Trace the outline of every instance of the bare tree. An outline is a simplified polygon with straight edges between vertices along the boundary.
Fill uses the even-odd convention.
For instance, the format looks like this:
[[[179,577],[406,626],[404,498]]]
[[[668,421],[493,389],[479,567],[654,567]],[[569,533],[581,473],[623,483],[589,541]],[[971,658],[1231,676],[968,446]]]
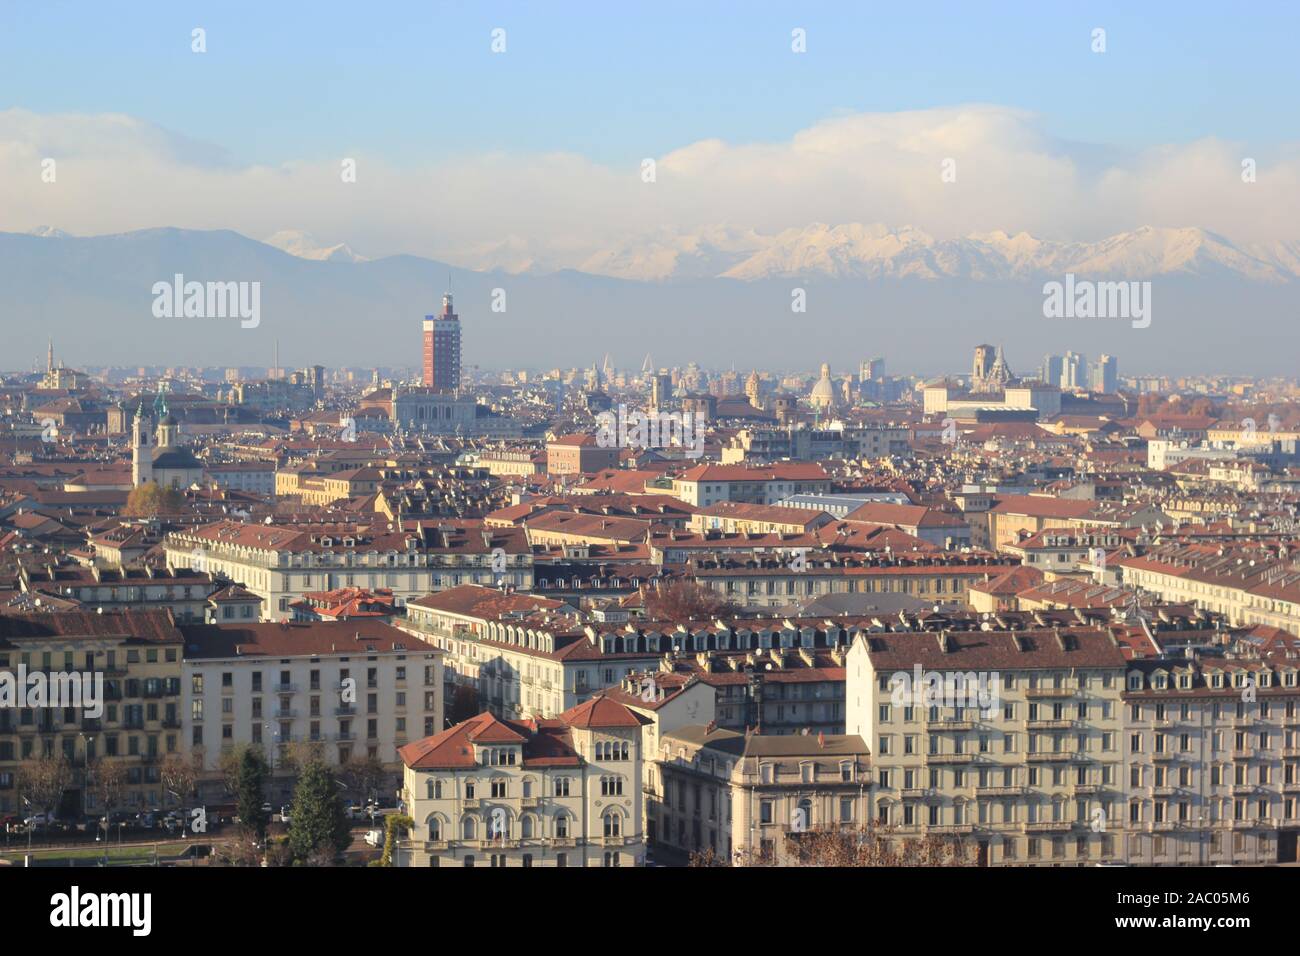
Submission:
[[[249,744],[239,744],[222,751],[218,759],[218,767],[221,774],[224,786],[228,793],[232,794],[237,793],[240,768],[244,751],[256,746]]]
[[[61,752],[27,759],[20,764],[16,781],[19,794],[29,802],[33,808],[48,814],[58,805],[72,781],[72,767]]]
[[[900,834],[895,828],[874,822],[863,828],[825,828],[786,834],[785,845],[788,859],[782,865],[842,867],[934,867],[975,866],[978,859],[978,849],[974,842],[954,836],[927,834],[917,836]]]
[[[720,616],[728,616],[737,612],[737,606],[712,589],[684,579],[678,579],[665,583],[658,583],[652,587],[643,587],[643,598],[646,615],[649,619],[675,621],[699,620]]]
[[[87,778],[90,791],[94,796],[105,820],[105,828],[107,837],[107,818],[123,804],[127,779],[126,766],[121,762],[100,756],[87,767]]]
[[[302,768],[314,761],[323,761],[324,748],[321,742],[310,740],[287,742],[282,751],[277,771],[295,778],[300,774]]]
[[[194,795],[201,772],[201,758],[197,755],[187,758],[177,752],[166,756],[159,767],[160,779],[165,789],[175,795],[183,808],[186,800]]]
[[[350,791],[356,792],[364,799],[372,793],[376,793],[388,776],[388,772],[378,758],[359,754],[354,754],[341,768],[342,779]]]

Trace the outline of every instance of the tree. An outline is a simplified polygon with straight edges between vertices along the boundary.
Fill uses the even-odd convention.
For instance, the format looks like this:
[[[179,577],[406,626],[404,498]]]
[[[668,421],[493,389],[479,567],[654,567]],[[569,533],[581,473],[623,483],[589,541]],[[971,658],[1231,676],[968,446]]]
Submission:
[[[26,759],[19,766],[16,783],[19,795],[29,802],[33,810],[51,814],[72,782],[72,768],[62,752]]]
[[[411,817],[399,814],[388,814],[385,823],[385,841],[379,865],[383,867],[391,867],[393,851],[397,842],[404,837],[399,834],[412,831],[415,823]]]
[[[133,517],[151,517],[163,514],[176,514],[184,511],[185,498],[178,490],[171,488],[161,488],[155,481],[150,481],[132,490],[122,511],[122,516]]]
[[[323,760],[324,748],[319,741],[306,740],[290,742],[282,747],[279,770],[289,777],[297,777],[307,764]]]
[[[234,788],[237,796],[237,812],[242,827],[260,842],[264,841],[269,823],[269,814],[264,808],[264,790],[269,770],[260,750],[253,747],[245,747],[241,754]]]
[[[728,616],[737,612],[737,606],[712,589],[684,579],[678,579],[643,589],[643,597],[646,615],[649,619],[675,621],[699,620],[721,616]]]
[[[786,858],[781,865],[831,867],[932,867],[975,866],[978,859],[978,849],[972,841],[930,834],[917,837],[900,835],[891,827],[873,821],[867,827],[858,829],[819,828],[802,833],[788,833],[785,838]]]
[[[341,768],[342,779],[347,785],[350,791],[357,793],[364,799],[377,792],[389,775],[379,758],[368,755],[354,754]]]
[[[159,768],[161,782],[168,791],[177,795],[182,802],[194,794],[200,770],[197,755],[188,759],[180,754],[175,753],[166,755]]]
[[[94,794],[103,817],[107,819],[122,804],[127,778],[126,767],[122,762],[101,757],[95,759],[86,769],[90,792]],[[105,826],[107,836],[107,822]]]
[[[197,754],[188,759],[180,754],[174,753],[166,755],[159,768],[160,780],[166,790],[176,797],[180,805],[180,809],[184,811],[187,800],[194,795],[201,770],[201,759]],[[189,833],[189,821],[183,818],[181,824],[182,835]]]
[[[314,760],[304,765],[295,787],[289,831],[289,849],[295,861],[306,863],[319,860],[322,854],[328,854],[331,860],[347,849],[351,841],[351,833],[337,785],[329,768],[321,760]]]

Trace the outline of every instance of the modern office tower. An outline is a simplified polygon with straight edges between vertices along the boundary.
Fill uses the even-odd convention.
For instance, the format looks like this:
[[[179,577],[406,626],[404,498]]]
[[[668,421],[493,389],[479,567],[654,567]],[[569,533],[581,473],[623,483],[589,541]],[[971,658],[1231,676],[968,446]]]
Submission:
[[[422,381],[424,386],[445,391],[454,391],[459,387],[461,371],[461,335],[459,317],[453,310],[452,294],[448,293],[443,297],[443,310],[440,316],[427,315],[424,320],[423,375]]]
[[[1049,354],[1044,356],[1043,365],[1041,371],[1041,379],[1045,384],[1057,386],[1061,386],[1064,363],[1061,356]]]
[[[880,357],[873,357],[861,363],[859,377],[859,382],[874,381],[878,381],[884,377],[885,371],[885,366],[884,359]]]
[[[1098,362],[1093,366],[1091,387],[1095,391],[1106,393],[1113,393],[1117,390],[1118,384],[1117,361],[1115,357],[1104,354],[1099,357]]]
[[[1088,363],[1085,355],[1067,351],[1063,363],[1062,378],[1060,384],[1062,388],[1087,388],[1087,381]]]

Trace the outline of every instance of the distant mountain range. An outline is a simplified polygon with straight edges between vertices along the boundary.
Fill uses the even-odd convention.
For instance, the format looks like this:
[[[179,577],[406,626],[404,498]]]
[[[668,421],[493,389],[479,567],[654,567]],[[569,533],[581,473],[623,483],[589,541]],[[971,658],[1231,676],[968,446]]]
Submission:
[[[538,258],[514,240],[502,240],[502,267],[492,270],[492,249],[475,259],[482,272],[405,254],[367,260],[343,243],[321,243],[305,232],[281,231],[262,243],[233,232],[163,228],[79,238],[51,228],[0,235],[0,369],[26,369],[43,359],[48,334],[71,365],[271,365],[277,341],[282,365],[417,366],[421,317],[435,311],[450,282],[463,321],[465,365],[543,367],[589,365],[610,352],[617,366],[639,369],[648,353],[658,366],[686,364],[811,370],[829,360],[835,374],[853,373],[864,358],[884,355],[891,372],[929,374],[966,370],[975,343],[1003,344],[1013,371],[1030,375],[1047,352],[1109,353],[1120,358],[1120,371],[1292,373],[1300,339],[1300,242],[1241,245],[1200,229],[1142,228],[1093,243],[1063,243],[997,232],[939,241],[916,229],[851,224],[832,227],[818,224],[769,236],[728,228],[664,234],[590,256],[579,269],[541,270]],[[1133,329],[1127,321],[1044,319],[1042,284],[1069,271],[1081,277],[1153,280],[1153,322],[1149,329]],[[153,316],[151,288],[179,273],[188,281],[260,281],[262,322],[246,330],[230,319],[161,319]],[[805,289],[806,311],[792,312],[792,292]]]
[[[1019,280],[1058,277],[1070,271],[1077,275],[1118,279],[1147,279],[1170,274],[1237,276],[1253,281],[1288,282],[1300,278],[1300,241],[1236,245],[1227,239],[1201,229],[1144,227],[1093,242],[1061,242],[1039,239],[1022,232],[1013,236],[1000,231],[941,241],[916,228],[853,223],[835,226],[818,223],[768,236],[717,228],[697,234],[636,241],[587,259],[583,271],[629,279],[660,280],[714,276],[744,280],[783,277],[970,279],[978,281]]]

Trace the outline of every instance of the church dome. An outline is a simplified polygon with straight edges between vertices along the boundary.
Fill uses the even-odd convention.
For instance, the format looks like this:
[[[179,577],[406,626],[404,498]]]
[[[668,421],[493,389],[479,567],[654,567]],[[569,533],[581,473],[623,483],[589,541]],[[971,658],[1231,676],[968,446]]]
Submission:
[[[832,408],[835,404],[835,391],[830,376],[830,365],[824,362],[821,367],[821,376],[811,391],[808,399],[811,405],[821,408]]]

